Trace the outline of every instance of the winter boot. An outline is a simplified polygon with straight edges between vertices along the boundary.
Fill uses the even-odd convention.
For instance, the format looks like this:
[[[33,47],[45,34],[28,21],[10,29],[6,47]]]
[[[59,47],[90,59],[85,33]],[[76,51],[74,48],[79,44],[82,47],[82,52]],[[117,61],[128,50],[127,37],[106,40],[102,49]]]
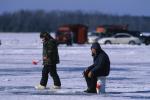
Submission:
[[[53,89],[61,89],[61,86],[57,86],[55,85],[54,84]]]
[[[86,93],[96,93],[96,90],[94,89],[90,90],[92,89],[88,89],[83,91]]]
[[[40,85],[35,86],[36,89],[40,90],[44,90],[46,87],[39,84]]]

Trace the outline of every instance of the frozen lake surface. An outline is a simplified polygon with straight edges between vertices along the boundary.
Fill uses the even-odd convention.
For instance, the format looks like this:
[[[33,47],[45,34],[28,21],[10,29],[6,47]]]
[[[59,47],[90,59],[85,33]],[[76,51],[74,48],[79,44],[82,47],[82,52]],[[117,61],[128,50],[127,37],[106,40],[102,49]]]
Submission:
[[[84,79],[82,75],[83,70],[92,63],[92,59],[90,49],[91,44],[80,45],[74,44],[71,48],[64,45],[60,45],[59,48],[60,60],[60,64],[57,65],[58,69],[58,73],[62,82],[62,89],[54,92],[48,89],[43,91],[35,90],[34,87],[35,85],[39,84],[40,78],[41,78],[42,62],[37,65],[32,65],[32,60],[35,59],[37,60],[42,58],[42,47],[41,42],[39,38],[39,34],[0,34],[0,39],[2,40],[2,44],[0,47],[0,96],[1,100],[50,100],[98,100],[102,99],[109,100],[150,100],[150,58],[150,46],[140,45],[141,46],[135,45],[136,46],[126,45],[102,45],[102,48],[106,51],[110,58],[111,62],[111,71],[107,81],[106,88],[106,94],[99,95],[93,94],[89,94],[75,93],[75,91],[82,91],[86,89],[86,84]],[[49,78],[48,87],[50,87],[54,84],[50,76]]]

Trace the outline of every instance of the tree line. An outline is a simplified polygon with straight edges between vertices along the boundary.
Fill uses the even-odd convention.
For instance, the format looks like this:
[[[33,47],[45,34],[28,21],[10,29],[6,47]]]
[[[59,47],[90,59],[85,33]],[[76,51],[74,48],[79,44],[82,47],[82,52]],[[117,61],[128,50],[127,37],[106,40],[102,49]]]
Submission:
[[[129,30],[137,31],[150,32],[150,17],[148,16],[139,16],[121,15],[123,16],[116,15],[106,14],[99,12],[92,12],[74,11],[60,11],[56,10],[54,11],[46,12],[42,10],[34,11],[20,10],[22,11],[19,11],[11,13],[4,13],[0,14],[0,32],[37,32],[46,31],[48,32],[55,31],[57,30],[59,26],[66,24],[83,24],[87,26],[88,26],[89,31],[94,31],[98,25],[128,25]]]

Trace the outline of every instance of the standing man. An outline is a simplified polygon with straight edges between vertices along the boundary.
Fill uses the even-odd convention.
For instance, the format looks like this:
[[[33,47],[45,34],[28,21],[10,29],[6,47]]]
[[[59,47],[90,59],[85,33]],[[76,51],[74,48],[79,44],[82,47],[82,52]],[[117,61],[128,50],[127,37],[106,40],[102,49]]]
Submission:
[[[110,75],[109,74],[110,68],[110,61],[108,56],[101,48],[99,43],[96,42],[92,44],[91,49],[92,54],[93,58],[93,64],[90,66],[83,72],[85,79],[86,80],[88,89],[83,92],[92,93],[96,93],[96,88],[97,78],[100,77],[101,77],[100,81],[101,79],[103,86],[103,90],[101,91],[105,92],[105,84],[106,76]]]
[[[61,84],[60,79],[57,73],[56,63],[57,65],[59,62],[59,57],[57,45],[56,39],[55,41],[50,34],[46,32],[41,32],[40,35],[41,40],[42,38],[43,44],[43,64],[44,66],[42,72],[42,77],[39,85],[35,86],[36,89],[45,89],[47,84],[48,79],[48,75],[50,72],[51,78],[52,76],[54,83],[54,87],[52,88],[59,89],[61,88]]]

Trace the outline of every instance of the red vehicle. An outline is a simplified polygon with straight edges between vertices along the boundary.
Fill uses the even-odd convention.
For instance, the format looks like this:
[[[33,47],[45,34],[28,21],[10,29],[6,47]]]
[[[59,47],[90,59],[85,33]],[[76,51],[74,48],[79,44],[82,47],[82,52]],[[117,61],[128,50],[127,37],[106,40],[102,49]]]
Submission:
[[[56,38],[60,43],[64,43],[68,45],[72,45],[72,43],[74,43],[83,44],[87,42],[87,37],[88,27],[84,25],[78,24],[74,24],[72,25],[63,25],[59,27],[56,33]]]

